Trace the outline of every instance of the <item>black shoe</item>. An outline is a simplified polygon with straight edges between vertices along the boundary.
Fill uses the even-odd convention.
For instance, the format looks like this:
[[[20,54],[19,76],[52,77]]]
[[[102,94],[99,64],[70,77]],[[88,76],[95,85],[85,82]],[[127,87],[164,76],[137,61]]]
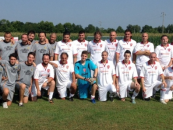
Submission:
[[[74,101],[73,97],[72,97],[68,99],[70,100],[68,101]]]
[[[111,103],[112,102],[114,102],[114,97],[112,95],[110,98]]]
[[[150,101],[150,98],[144,98],[145,101]]]

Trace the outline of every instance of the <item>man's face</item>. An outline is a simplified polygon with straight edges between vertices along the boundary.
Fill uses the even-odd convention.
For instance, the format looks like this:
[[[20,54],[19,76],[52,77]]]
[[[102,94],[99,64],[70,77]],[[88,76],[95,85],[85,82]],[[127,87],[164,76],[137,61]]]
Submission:
[[[44,54],[43,61],[43,62],[46,66],[48,64],[50,59],[49,60],[49,56],[45,55]]]
[[[88,55],[86,54],[82,54],[81,56],[81,60],[83,61],[87,61],[86,60],[88,57]]]
[[[102,55],[102,60],[105,60],[103,61],[107,60],[108,54],[105,52],[103,52]]]
[[[5,34],[5,36],[4,37],[6,42],[11,42],[11,38],[12,38],[11,34]]]
[[[63,39],[65,42],[69,42],[70,38],[70,35],[65,35],[64,34]]]
[[[155,62],[156,60],[156,54],[151,54],[150,57],[151,62]]]
[[[46,37],[44,33],[40,33],[39,36],[39,38],[40,42],[44,42]]]
[[[143,33],[142,36],[142,40],[143,42],[147,42],[148,40],[148,34],[147,33]]]
[[[61,60],[62,64],[66,64],[67,63],[67,59],[68,59],[67,55],[63,54],[61,57]]]
[[[29,55],[27,59],[27,60],[29,64],[33,64],[33,63],[35,59],[35,57],[33,55]]]
[[[83,41],[85,38],[85,33],[82,33],[78,35],[78,39],[81,41]]]
[[[111,32],[110,34],[110,38],[111,40],[115,40],[116,38],[116,33],[115,32]]]
[[[30,33],[28,36],[28,40],[32,42],[34,40],[35,36],[34,34]]]
[[[22,35],[22,42],[25,43],[29,40],[28,39],[27,35]]]
[[[10,63],[11,65],[15,65],[16,62],[16,58],[15,57],[11,57],[10,59]]]
[[[53,33],[50,37],[50,41],[51,43],[55,43],[56,39],[56,35],[54,34]]]
[[[100,34],[96,34],[94,37],[95,40],[97,41],[101,40],[101,35]]]
[[[130,32],[126,32],[125,34],[125,38],[126,40],[130,40],[132,35]]]
[[[166,36],[161,39],[162,44],[167,44],[169,40],[168,41],[168,36],[167,38]]]
[[[125,60],[130,60],[131,55],[129,53],[126,53],[124,54]]]

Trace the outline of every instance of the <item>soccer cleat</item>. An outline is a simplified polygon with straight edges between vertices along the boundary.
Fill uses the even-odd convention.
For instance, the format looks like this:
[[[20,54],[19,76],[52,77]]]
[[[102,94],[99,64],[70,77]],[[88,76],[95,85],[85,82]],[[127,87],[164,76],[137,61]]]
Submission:
[[[132,104],[136,104],[136,103],[135,99],[132,99]]]
[[[112,95],[110,98],[111,103],[112,102],[114,102],[114,97]]]
[[[7,102],[3,102],[2,106],[3,104],[3,108],[8,108]]]
[[[167,104],[164,100],[160,100],[161,103],[163,104]]]
[[[73,97],[71,97],[70,96],[69,101],[74,101]]]
[[[23,103],[19,103],[18,105],[19,107],[23,107],[24,106]]]
[[[53,99],[49,99],[49,103],[53,103]]]
[[[96,103],[95,98],[91,99],[91,101],[94,105]]]

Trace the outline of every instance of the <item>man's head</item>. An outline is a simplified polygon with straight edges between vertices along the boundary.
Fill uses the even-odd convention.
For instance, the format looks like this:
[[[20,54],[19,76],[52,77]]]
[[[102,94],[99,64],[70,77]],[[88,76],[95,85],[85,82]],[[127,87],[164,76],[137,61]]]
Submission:
[[[169,40],[167,35],[162,35],[161,38],[161,43],[165,45],[166,43],[167,45]]]
[[[130,60],[131,56],[131,52],[128,50],[126,50],[124,54],[125,61],[126,60]]]
[[[142,40],[143,42],[147,42],[148,40],[148,34],[146,33],[142,33]]]
[[[156,54],[157,53],[154,52],[150,53],[150,54],[149,58],[150,56],[150,61],[153,62],[155,62],[157,57],[156,58]]]
[[[108,52],[107,51],[103,51],[102,54],[102,60],[105,61],[107,60],[108,56]]]
[[[84,41],[85,39],[85,31],[79,31],[78,38],[80,41]]]
[[[29,32],[28,30],[27,36],[28,34],[28,39],[31,43],[34,39],[35,37],[35,31],[31,30]]]
[[[129,29],[125,30],[124,35],[124,39],[128,41],[129,40],[132,38],[132,34],[131,30],[127,30]]]
[[[45,32],[41,32],[38,34],[39,40],[40,42],[44,42],[46,39],[46,33]]]
[[[63,41],[65,42],[69,42],[70,40],[70,32],[64,32],[63,35]]]
[[[23,43],[27,43],[28,39],[28,38],[27,34],[22,34],[21,38],[22,42]]]
[[[12,38],[11,32],[5,32],[4,36],[5,40],[5,42],[8,42],[6,43],[11,42],[11,38]]]
[[[98,31],[94,33],[94,40],[98,41],[101,40],[102,35],[101,32]]]
[[[55,43],[55,42],[57,38],[56,33],[52,33],[50,36],[50,43]]]
[[[116,39],[116,35],[117,36],[115,31],[111,31],[110,34],[110,40],[112,41]]]
[[[61,58],[61,62],[62,64],[66,64],[67,63],[68,55],[68,54],[64,52],[60,54],[62,55],[60,56]]]
[[[27,57],[27,61],[29,64],[33,64],[33,63],[35,59],[35,53],[33,52],[29,52]]]
[[[86,60],[88,57],[88,52],[87,51],[83,51],[81,55],[81,59],[82,61],[86,61]]]
[[[48,54],[43,54],[42,60],[44,65],[48,65],[48,64],[50,60],[50,55]]]
[[[14,53],[13,53],[9,55],[9,60],[11,65],[15,65],[17,59],[17,55]]]

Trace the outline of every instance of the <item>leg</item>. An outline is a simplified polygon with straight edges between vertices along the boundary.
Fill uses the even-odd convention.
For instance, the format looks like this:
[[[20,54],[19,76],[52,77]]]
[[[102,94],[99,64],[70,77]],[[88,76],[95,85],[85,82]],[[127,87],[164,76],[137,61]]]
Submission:
[[[49,90],[49,100],[52,100],[55,87],[55,82],[56,81],[52,80],[49,85],[50,86],[48,92]]]
[[[97,84],[93,84],[91,91],[91,99],[95,98],[95,94],[98,87]]]
[[[4,87],[3,90],[3,92],[2,97],[5,102],[7,99],[7,97],[9,93],[9,89]]]
[[[28,103],[28,97],[26,96],[24,96],[23,101],[23,103]]]
[[[22,103],[23,104],[24,93],[25,91],[26,85],[22,83],[21,85],[20,83],[20,97],[19,104]]]
[[[31,88],[31,101],[37,101],[37,90],[35,84],[33,84]]]
[[[69,100],[72,101],[73,101],[73,98],[76,91],[77,87],[76,83],[71,83],[70,90],[70,95]]]
[[[131,89],[135,89],[134,93],[133,91],[132,102],[134,104],[136,104],[135,99],[135,98],[138,94],[140,90],[140,85],[139,84],[135,86],[135,85],[132,81],[130,88]]]

